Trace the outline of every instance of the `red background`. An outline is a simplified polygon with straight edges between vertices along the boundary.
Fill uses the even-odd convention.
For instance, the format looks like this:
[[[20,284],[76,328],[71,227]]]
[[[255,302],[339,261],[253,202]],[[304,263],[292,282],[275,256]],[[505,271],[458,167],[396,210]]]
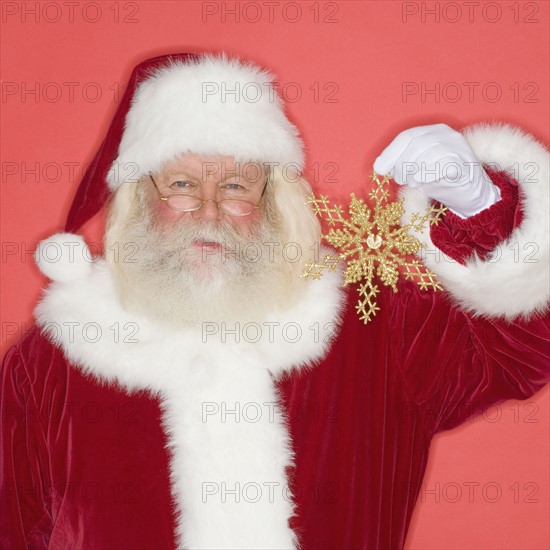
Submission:
[[[315,188],[337,198],[365,189],[374,159],[399,131],[415,125],[444,122],[457,128],[479,121],[505,121],[521,126],[547,144],[549,137],[549,2],[411,2],[385,1],[346,2],[104,2],[2,2],[1,69],[2,73],[1,134],[2,354],[32,322],[32,309],[45,281],[32,263],[32,253],[37,241],[61,229],[79,178],[102,139],[133,66],[145,58],[171,52],[226,51],[268,67],[278,76],[290,117],[302,131],[308,151],[308,175]],[[549,547],[549,393],[547,388],[528,402],[508,402],[436,440],[407,543],[407,549],[545,549]],[[101,218],[85,229],[89,240],[98,242],[101,235]]]

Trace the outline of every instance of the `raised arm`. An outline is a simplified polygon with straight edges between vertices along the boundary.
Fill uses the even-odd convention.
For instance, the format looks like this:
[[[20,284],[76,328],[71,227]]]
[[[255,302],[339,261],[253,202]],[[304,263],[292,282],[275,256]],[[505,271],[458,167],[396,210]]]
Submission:
[[[451,200],[457,213],[451,212],[424,237],[428,247],[422,254],[422,260],[438,277],[445,289],[444,293],[418,299],[420,305],[403,309],[402,362],[404,373],[417,405],[423,409],[429,433],[449,429],[498,402],[508,399],[526,399],[540,389],[550,379],[549,254],[549,179],[548,152],[536,140],[517,129],[504,125],[483,125],[467,129],[464,134],[468,144],[498,192],[499,199],[475,214],[463,215],[469,206],[461,208],[461,199],[453,196]],[[424,210],[431,198],[420,189],[403,188],[407,213]],[[438,182],[440,186],[447,184],[447,196],[452,197],[450,182]]]

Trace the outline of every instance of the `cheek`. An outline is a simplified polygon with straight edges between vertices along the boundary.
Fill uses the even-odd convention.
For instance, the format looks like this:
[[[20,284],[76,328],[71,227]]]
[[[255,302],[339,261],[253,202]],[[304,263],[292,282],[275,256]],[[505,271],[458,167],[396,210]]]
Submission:
[[[175,224],[180,220],[185,217],[190,217],[189,213],[183,212],[178,212],[166,206],[162,200],[156,200],[151,206],[151,211],[155,221],[161,225],[173,226]]]
[[[255,210],[253,213],[248,216],[229,218],[241,234],[246,235],[251,234],[261,221],[262,215],[259,210]]]

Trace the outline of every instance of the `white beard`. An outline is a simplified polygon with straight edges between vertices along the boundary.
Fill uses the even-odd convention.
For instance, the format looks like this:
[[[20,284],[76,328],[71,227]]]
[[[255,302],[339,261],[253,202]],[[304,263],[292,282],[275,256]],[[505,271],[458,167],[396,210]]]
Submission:
[[[176,328],[198,327],[205,322],[228,323],[260,322],[289,299],[301,281],[290,282],[288,268],[281,254],[282,244],[274,223],[264,219],[251,229],[252,235],[245,237],[229,222],[204,222],[200,220],[183,219],[172,226],[164,229],[155,224],[146,206],[139,206],[125,228],[120,250],[137,250],[132,256],[133,262],[120,262],[115,270],[123,305],[128,310],[145,314]],[[221,243],[221,250],[207,251],[196,248],[193,241]]]

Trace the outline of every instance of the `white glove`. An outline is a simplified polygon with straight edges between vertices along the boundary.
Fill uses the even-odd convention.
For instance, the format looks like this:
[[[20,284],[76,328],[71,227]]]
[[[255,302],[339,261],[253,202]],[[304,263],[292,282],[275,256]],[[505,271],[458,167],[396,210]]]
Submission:
[[[461,218],[467,218],[476,214],[489,207],[501,198],[499,188],[494,185],[462,135],[445,124],[432,125],[415,127],[402,132],[387,146],[374,163],[374,171],[381,175],[390,173],[397,184],[406,184],[413,188],[417,188],[427,196],[440,202]]]

